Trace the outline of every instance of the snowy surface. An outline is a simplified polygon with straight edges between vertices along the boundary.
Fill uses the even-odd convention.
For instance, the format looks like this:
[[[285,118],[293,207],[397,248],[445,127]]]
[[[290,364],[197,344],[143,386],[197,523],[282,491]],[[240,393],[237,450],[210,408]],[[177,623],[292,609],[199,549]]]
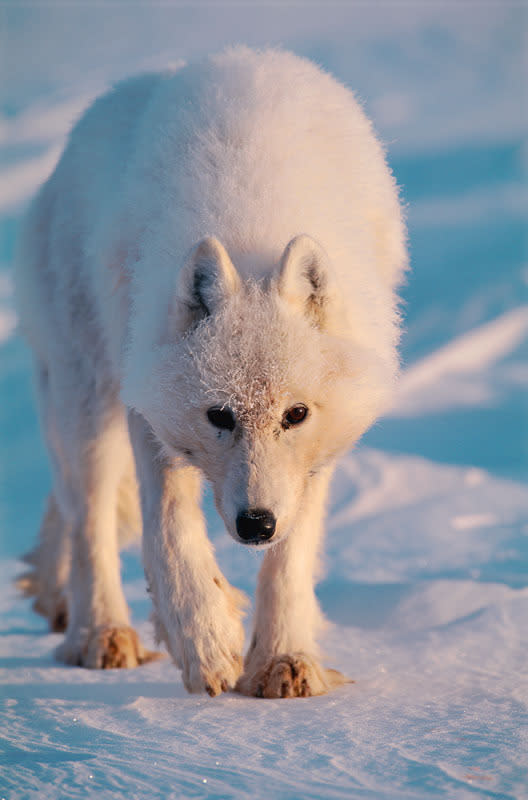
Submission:
[[[521,4],[468,2],[325,5],[200,4],[180,6],[129,3],[3,5],[2,14],[3,77],[0,102],[0,469],[0,667],[2,705],[0,731],[0,798],[276,797],[281,798],[528,798],[528,453],[527,391],[528,387],[527,114],[522,89],[526,79],[526,7]],[[343,462],[335,479],[328,523],[326,571],[317,592],[331,625],[326,642],[327,661],[357,681],[326,697],[269,702],[229,695],[213,699],[186,695],[177,671],[167,660],[132,671],[93,672],[58,665],[51,654],[59,639],[15,592],[11,581],[22,568],[17,558],[31,546],[50,480],[32,401],[28,353],[16,333],[10,266],[18,224],[27,200],[57,159],[65,132],[91,96],[128,73],[189,59],[239,40],[254,45],[280,43],[317,60],[358,91],[391,153],[391,163],[407,200],[413,272],[404,291],[408,332],[403,347],[405,370],[396,407]],[[246,591],[253,590],[259,558],[227,539],[207,495],[206,506],[219,559],[228,577]],[[139,631],[150,640],[149,607],[137,553],[123,555],[126,591]]]

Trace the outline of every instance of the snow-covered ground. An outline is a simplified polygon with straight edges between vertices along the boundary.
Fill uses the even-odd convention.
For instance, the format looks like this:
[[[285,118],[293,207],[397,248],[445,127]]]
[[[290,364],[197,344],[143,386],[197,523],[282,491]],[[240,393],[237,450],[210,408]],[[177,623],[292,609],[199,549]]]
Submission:
[[[2,683],[0,797],[5,798],[284,798],[528,798],[528,489],[528,413],[527,107],[525,102],[527,13],[522,3],[461,2],[457,3],[241,4],[49,3],[3,4],[0,129],[0,679]],[[248,699],[232,694],[214,699],[185,695],[178,672],[167,660],[132,671],[93,672],[58,665],[51,654],[59,639],[15,592],[11,581],[22,568],[17,558],[32,545],[49,482],[49,472],[32,402],[28,352],[16,333],[10,262],[19,221],[30,194],[53,166],[68,128],[90,97],[125,74],[190,59],[238,40],[257,45],[280,43],[316,60],[358,91],[390,151],[390,160],[407,200],[413,272],[404,291],[408,332],[403,345],[405,369],[397,405],[343,462],[335,480],[328,522],[326,573],[319,586],[319,597],[331,624],[326,643],[328,662],[356,680],[327,697],[282,701]],[[253,590],[259,557],[227,539],[208,495],[205,501],[219,559],[228,577],[246,591]],[[126,590],[138,628],[150,640],[149,606],[136,552],[123,555]]]

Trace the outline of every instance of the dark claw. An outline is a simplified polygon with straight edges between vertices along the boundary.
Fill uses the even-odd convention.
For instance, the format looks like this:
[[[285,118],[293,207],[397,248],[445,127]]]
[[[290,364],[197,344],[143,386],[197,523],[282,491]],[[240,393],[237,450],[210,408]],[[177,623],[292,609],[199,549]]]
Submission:
[[[206,692],[210,695],[209,696],[213,697],[215,696],[215,692],[213,688],[209,685],[206,685],[205,690],[206,688]]]
[[[51,625],[51,629],[55,632],[65,632],[67,625],[67,613],[64,611],[58,611],[53,620]]]
[[[221,682],[221,688],[222,692],[227,692],[228,690],[228,685],[226,680],[224,678]]]
[[[256,697],[261,698],[263,698],[263,688],[262,684],[260,684],[257,686],[256,693]]]
[[[288,696],[288,682],[284,681],[281,686],[281,697],[283,698]]]

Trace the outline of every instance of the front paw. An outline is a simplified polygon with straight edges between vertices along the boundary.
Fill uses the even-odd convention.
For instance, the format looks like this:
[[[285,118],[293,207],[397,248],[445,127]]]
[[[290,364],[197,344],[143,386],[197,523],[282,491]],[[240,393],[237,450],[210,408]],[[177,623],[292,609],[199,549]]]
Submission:
[[[142,644],[135,630],[127,625],[106,625],[91,631],[83,637],[75,636],[70,633],[56,651],[56,657],[63,662],[74,665],[94,669],[132,668],[160,658],[161,654],[147,650]]]
[[[267,698],[306,697],[325,694],[330,690],[349,681],[337,670],[323,668],[311,657],[303,653],[295,653],[291,655],[284,654],[273,657],[262,667],[252,670],[248,668],[236,685],[236,690],[245,695]]]
[[[242,672],[243,664],[242,656],[237,653],[227,651],[221,647],[215,650],[208,646],[208,653],[197,658],[194,652],[184,665],[182,671],[182,676],[185,688],[191,693],[199,693],[204,691],[212,697],[228,691],[234,688]]]
[[[157,641],[164,641],[177,666],[181,668],[183,683],[189,693],[207,692],[211,697],[234,688],[243,670],[243,659],[244,631],[242,623],[243,608],[247,603],[247,598],[242,592],[233,587],[222,577],[215,577],[211,582],[211,593],[206,602],[185,621],[182,612],[171,615],[171,626],[162,624],[158,607],[154,614]],[[174,624],[175,618],[180,624]]]

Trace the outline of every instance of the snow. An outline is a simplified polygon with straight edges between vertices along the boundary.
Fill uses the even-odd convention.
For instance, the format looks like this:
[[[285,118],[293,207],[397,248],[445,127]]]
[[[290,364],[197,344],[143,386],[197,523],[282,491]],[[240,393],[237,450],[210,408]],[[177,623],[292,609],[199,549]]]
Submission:
[[[1,798],[265,798],[528,798],[528,490],[527,356],[528,352],[528,264],[526,256],[526,108],[521,95],[526,66],[523,41],[528,24],[525,6],[504,2],[270,5],[217,3],[186,6],[111,3],[8,5],[2,12],[8,31],[5,65],[12,80],[2,82],[0,105],[0,538],[0,679],[1,683],[0,788]],[[331,624],[325,642],[328,663],[356,680],[326,697],[269,702],[230,694],[216,699],[186,695],[177,670],[166,660],[131,671],[92,672],[56,664],[52,651],[60,640],[16,593],[11,581],[23,569],[18,559],[32,544],[50,480],[32,401],[29,354],[17,334],[10,267],[19,220],[30,196],[52,167],[69,127],[90,97],[127,73],[196,57],[237,40],[252,44],[281,43],[318,61],[358,91],[389,149],[392,165],[407,201],[413,271],[404,292],[407,329],[403,344],[404,370],[396,406],[342,462],[334,482],[328,521],[325,568],[317,593]],[[208,493],[205,505],[219,560],[229,580],[251,593],[260,557],[227,539]],[[148,602],[137,552],[122,556],[126,592],[138,630],[151,643]]]
[[[21,203],[27,199],[28,195],[33,194],[35,187],[43,182],[53,169],[60,155],[61,147],[53,147],[41,154],[8,168],[4,168],[1,173],[0,196],[0,212],[18,208]]]
[[[527,378],[523,360],[519,359],[518,369],[512,369],[511,362],[507,369],[499,365],[505,357],[511,356],[528,337],[528,305],[522,305],[503,314],[491,321],[469,331],[408,368],[400,381],[399,396],[391,415],[409,416],[418,411],[447,409],[462,405],[479,405],[492,402],[499,388],[496,384],[500,383],[500,390],[504,391],[505,384],[524,384]]]

